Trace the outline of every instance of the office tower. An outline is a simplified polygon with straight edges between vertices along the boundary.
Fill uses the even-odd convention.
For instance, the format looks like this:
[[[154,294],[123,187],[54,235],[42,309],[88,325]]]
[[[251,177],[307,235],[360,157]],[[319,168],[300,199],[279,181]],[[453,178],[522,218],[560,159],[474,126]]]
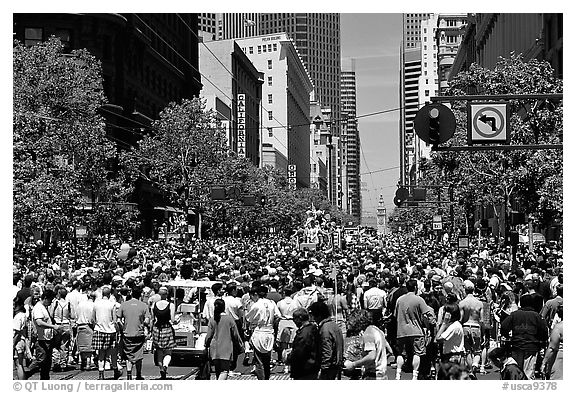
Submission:
[[[419,108],[419,79],[422,73],[422,55],[421,51],[422,37],[421,22],[429,19],[432,14],[428,13],[409,13],[403,15],[403,43],[400,49],[400,103],[401,111],[399,128],[400,146],[400,183],[405,185],[417,183],[417,156],[416,152],[417,138],[414,132],[413,121]]]
[[[350,64],[343,64],[343,68],[341,72],[341,95],[342,111],[341,115],[344,121],[341,133],[341,139],[344,165],[342,165],[344,173],[343,176],[347,181],[347,188],[345,196],[348,200],[350,214],[360,219],[361,213],[360,165],[360,138],[356,116],[356,77],[354,60],[350,60]]]

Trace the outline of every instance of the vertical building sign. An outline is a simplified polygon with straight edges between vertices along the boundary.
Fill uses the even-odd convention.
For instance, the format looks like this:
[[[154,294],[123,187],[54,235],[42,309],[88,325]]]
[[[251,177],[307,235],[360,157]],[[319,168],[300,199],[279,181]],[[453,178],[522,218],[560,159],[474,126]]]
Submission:
[[[238,134],[237,152],[238,156],[243,158],[246,157],[246,134],[245,109],[245,94],[237,94],[237,126]]]
[[[295,190],[296,188],[296,165],[292,164],[293,165],[288,165],[288,181],[289,187],[291,190]]]

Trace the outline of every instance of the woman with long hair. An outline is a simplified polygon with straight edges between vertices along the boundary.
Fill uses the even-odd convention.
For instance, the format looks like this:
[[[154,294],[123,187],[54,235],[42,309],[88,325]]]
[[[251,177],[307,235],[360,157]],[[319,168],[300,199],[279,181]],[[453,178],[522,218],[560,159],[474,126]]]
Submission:
[[[221,299],[216,299],[214,303],[214,317],[210,319],[206,338],[205,342],[205,346],[208,350],[208,354],[215,368],[216,378],[219,380],[226,380],[228,376],[232,364],[237,357],[242,347],[242,340],[239,333],[238,328],[233,318],[225,312],[225,302]]]

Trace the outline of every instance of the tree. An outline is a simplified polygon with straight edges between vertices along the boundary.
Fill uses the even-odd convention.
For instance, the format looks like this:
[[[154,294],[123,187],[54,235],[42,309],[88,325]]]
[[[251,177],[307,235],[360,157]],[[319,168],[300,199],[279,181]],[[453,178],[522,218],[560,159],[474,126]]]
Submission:
[[[525,212],[532,214],[545,224],[553,218],[562,220],[562,150],[489,151],[461,153],[445,152],[432,154],[431,160],[433,167],[429,167],[424,180],[454,186],[455,198],[467,211],[466,216],[470,217],[472,207],[477,204],[493,208],[495,219],[501,222],[503,212],[509,212],[513,201]],[[458,74],[451,83],[447,95],[465,95],[469,92],[487,95],[516,94],[542,94],[561,93],[563,89],[562,81],[553,76],[553,70],[547,62],[532,60],[524,62],[521,55],[514,55],[506,59],[501,59],[492,71],[473,64],[468,71]],[[561,143],[563,138],[562,103],[547,100],[510,100],[512,114],[509,125],[512,144]],[[464,145],[466,141],[466,101],[456,101],[451,105],[457,120],[457,131],[447,145]]]
[[[36,230],[68,232],[70,226],[85,218],[77,209],[85,201],[97,202],[120,201],[130,192],[130,188],[124,185],[123,175],[109,170],[116,156],[115,145],[106,138],[104,119],[95,112],[106,100],[103,90],[100,63],[85,50],[77,50],[65,55],[60,40],[53,37],[45,42],[27,48],[16,40],[13,50],[14,103],[13,112],[13,173],[14,231],[25,236]]]

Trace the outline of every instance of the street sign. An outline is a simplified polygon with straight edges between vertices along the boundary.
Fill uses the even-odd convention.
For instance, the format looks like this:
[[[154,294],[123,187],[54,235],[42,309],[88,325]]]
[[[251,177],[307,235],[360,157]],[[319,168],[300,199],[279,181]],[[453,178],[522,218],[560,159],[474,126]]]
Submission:
[[[474,102],[468,104],[468,145],[487,143],[500,143],[509,144],[510,140],[510,133],[508,128],[509,118],[509,106],[507,102]]]
[[[442,224],[442,222],[433,222],[433,230],[441,230],[443,229]]]
[[[440,215],[437,215],[433,216],[433,223],[442,223],[442,216]]]

